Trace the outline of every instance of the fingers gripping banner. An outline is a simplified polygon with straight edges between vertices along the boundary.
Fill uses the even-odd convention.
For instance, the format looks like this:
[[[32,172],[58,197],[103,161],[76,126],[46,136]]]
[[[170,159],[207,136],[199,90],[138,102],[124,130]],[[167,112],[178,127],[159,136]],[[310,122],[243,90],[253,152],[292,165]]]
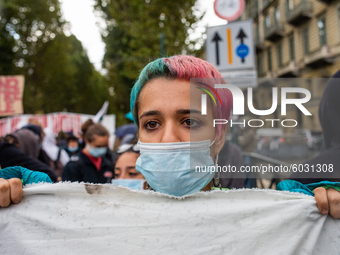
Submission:
[[[106,185],[93,185],[80,183],[60,183],[56,184],[42,184],[25,187],[22,203],[5,208],[0,208],[0,246],[1,254],[336,254],[340,245],[340,221],[319,213],[313,197],[300,194],[267,190],[246,190],[202,192],[180,199],[170,197],[151,191],[133,191],[123,188]]]

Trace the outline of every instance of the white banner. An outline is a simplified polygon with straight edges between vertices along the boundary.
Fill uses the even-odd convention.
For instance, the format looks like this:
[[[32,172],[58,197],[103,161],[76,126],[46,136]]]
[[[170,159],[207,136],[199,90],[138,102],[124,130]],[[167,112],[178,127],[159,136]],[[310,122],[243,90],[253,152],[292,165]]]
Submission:
[[[56,136],[60,130],[65,132],[72,131],[77,137],[81,129],[81,125],[87,120],[94,117],[94,115],[81,114],[71,113],[62,113],[55,113],[39,115],[32,115],[28,114],[5,118],[0,119],[0,137],[12,133],[17,130],[26,125],[33,119],[39,122],[43,128],[49,127],[53,132]],[[110,148],[112,148],[114,143],[115,121],[115,114],[105,115],[101,122],[108,130],[110,134]]]
[[[56,184],[45,184],[25,187],[23,199],[20,204],[0,209],[0,244],[1,254],[163,254],[308,254],[337,254],[340,246],[340,220],[335,220],[328,216],[321,215],[318,210],[314,198],[303,194],[264,190],[240,190],[201,192],[182,199],[177,199],[151,191],[133,191],[108,185],[92,185],[80,183],[58,183]]]

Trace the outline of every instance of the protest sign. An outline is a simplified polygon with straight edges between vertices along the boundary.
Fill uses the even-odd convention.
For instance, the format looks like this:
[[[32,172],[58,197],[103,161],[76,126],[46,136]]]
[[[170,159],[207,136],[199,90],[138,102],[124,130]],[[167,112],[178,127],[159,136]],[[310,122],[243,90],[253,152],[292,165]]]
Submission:
[[[72,113],[60,112],[58,113],[54,113],[38,115],[27,114],[14,116],[0,119],[0,137],[14,132],[24,126],[28,124],[32,120],[34,120],[41,124],[43,128],[50,128],[55,136],[60,131],[68,132],[71,131],[76,135],[78,135],[81,129],[81,126],[86,120],[94,118],[94,115]],[[111,114],[112,115],[104,115],[101,122],[108,130],[110,134],[110,138],[109,143],[111,149],[114,142],[115,123],[115,115]]]
[[[0,76],[0,116],[7,116],[17,114],[21,114],[23,113],[23,109],[22,100],[24,88],[24,76],[22,75],[19,75],[15,76]]]
[[[96,185],[80,183],[45,184],[24,187],[23,199],[19,204],[0,209],[0,245],[2,254],[176,254],[337,254],[340,246],[339,231],[340,221],[319,213],[314,197],[301,194],[270,190],[238,190],[201,192],[179,199],[151,191],[134,191],[110,185]]]

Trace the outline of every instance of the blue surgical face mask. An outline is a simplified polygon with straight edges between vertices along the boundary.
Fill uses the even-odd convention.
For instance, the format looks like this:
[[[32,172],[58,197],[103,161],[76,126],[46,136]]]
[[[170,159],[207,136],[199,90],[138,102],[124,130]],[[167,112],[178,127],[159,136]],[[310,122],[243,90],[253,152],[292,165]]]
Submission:
[[[71,152],[76,152],[79,148],[79,146],[72,147],[68,146],[68,150]]]
[[[101,157],[105,155],[107,151],[107,148],[105,147],[95,148],[97,147],[92,147],[91,145],[87,144],[86,147],[90,155],[94,157]]]
[[[163,143],[144,143],[140,142],[140,157],[137,159],[136,166],[137,171],[143,174],[148,184],[155,190],[169,195],[180,196],[191,194],[201,190],[210,182],[214,175],[214,163],[210,155],[210,140],[195,142]]]
[[[144,186],[145,179],[113,179],[112,182],[113,185],[117,186],[121,186],[129,188],[132,190],[143,190]]]

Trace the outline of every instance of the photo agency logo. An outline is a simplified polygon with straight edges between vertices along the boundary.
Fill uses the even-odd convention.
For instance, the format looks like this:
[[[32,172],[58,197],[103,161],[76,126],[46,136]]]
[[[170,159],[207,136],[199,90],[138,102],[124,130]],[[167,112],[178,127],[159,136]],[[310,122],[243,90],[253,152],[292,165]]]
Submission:
[[[233,105],[232,114],[235,116],[245,116],[245,96],[242,90],[237,86],[230,84],[215,84],[213,89],[202,82],[198,82],[199,84],[204,85],[210,89],[213,93],[204,88],[196,87],[199,89],[207,93],[207,94],[201,94],[201,115],[207,115],[207,95],[208,93],[215,105],[218,105],[213,94],[219,99],[219,102],[222,106],[222,102],[216,90],[217,89],[229,89],[232,94],[233,100]],[[291,105],[294,106],[306,116],[313,116],[304,105],[305,104],[310,101],[311,97],[310,91],[301,87],[281,87],[280,90],[281,97],[280,104],[281,116],[287,116],[287,106]],[[224,125],[229,123],[230,127],[237,125],[245,127],[246,126],[257,128],[263,127],[266,122],[270,123],[270,127],[275,127],[276,122],[280,123],[282,127],[296,127],[299,122],[295,119],[282,119],[262,118],[246,120],[240,117],[238,121],[225,119],[213,119],[213,126],[220,125]],[[273,114],[278,108],[278,87],[272,87],[272,106],[268,109],[256,109],[253,104],[254,100],[253,95],[254,95],[252,87],[247,87],[247,106],[250,113],[259,116],[268,116]],[[289,94],[300,95],[296,98],[289,98]]]
[[[206,115],[207,113],[207,96],[206,94],[202,94],[202,98],[201,96],[202,101],[201,105],[202,111],[202,115]],[[213,92],[218,99],[221,106],[222,104],[222,102],[220,97],[215,89],[201,82],[198,82],[198,84],[200,84],[208,88],[213,91]],[[215,105],[216,107],[217,105],[217,103],[214,97],[210,91],[206,89],[199,87],[195,87],[205,92],[210,96],[213,101]]]

